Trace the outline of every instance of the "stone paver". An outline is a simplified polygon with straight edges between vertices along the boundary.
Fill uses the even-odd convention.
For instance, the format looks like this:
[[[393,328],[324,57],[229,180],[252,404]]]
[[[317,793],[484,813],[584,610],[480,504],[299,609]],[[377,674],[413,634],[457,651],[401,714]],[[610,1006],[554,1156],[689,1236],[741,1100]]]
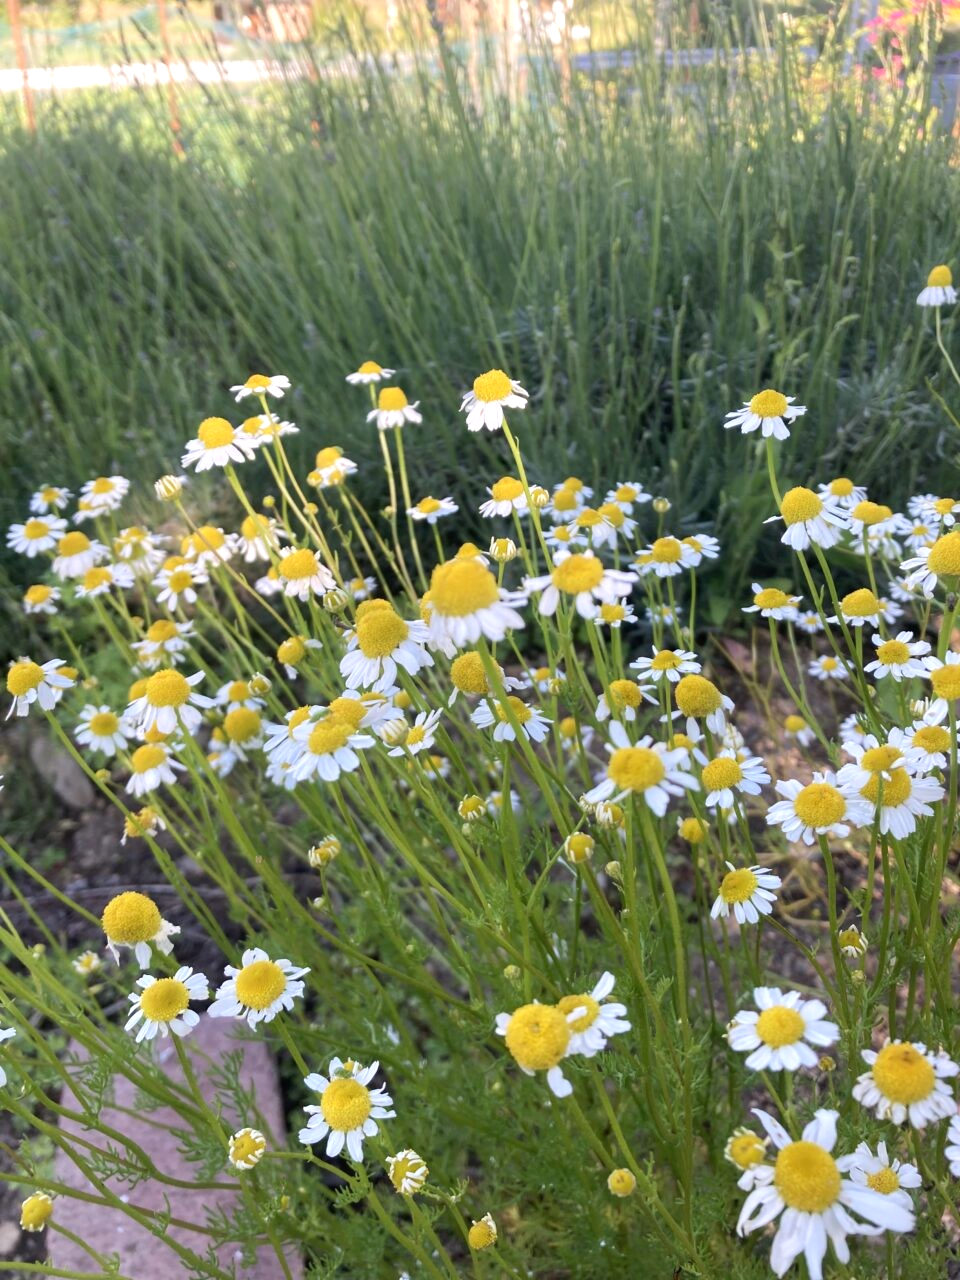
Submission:
[[[193,1271],[169,1248],[119,1210],[87,1204],[65,1196],[57,1200],[55,1219],[104,1255],[120,1253],[120,1273],[136,1280],[185,1280]],[[263,1123],[258,1124],[274,1147],[284,1140],[283,1116],[276,1067],[263,1041],[238,1039],[229,1020],[203,1018],[194,1032],[183,1041],[202,1088],[211,1063],[220,1062],[226,1053],[241,1048],[245,1054],[239,1076],[245,1088],[253,1090]],[[167,1108],[150,1111],[142,1120],[116,1108],[135,1106],[135,1086],[119,1075],[114,1081],[114,1106],[105,1106],[102,1121],[148,1151],[159,1170],[173,1177],[189,1180],[196,1176],[196,1167],[185,1160],[170,1129],[182,1122]],[[235,1211],[237,1191],[196,1191],[147,1180],[132,1188],[113,1178],[106,1183],[115,1193],[144,1208],[163,1212],[166,1200],[172,1217],[204,1224],[207,1209],[222,1208],[228,1213]],[[283,1270],[272,1248],[260,1247],[255,1266],[241,1266],[236,1245],[225,1244],[217,1254],[225,1268],[236,1261],[237,1280],[283,1280]],[[49,1259],[58,1269],[91,1272],[91,1257],[56,1231],[48,1232]],[[57,1152],[55,1179],[78,1190],[92,1190],[85,1177],[63,1153]],[[173,1044],[167,1038],[152,1045],[156,1060],[172,1080],[182,1081],[182,1073]],[[169,1236],[202,1255],[206,1252],[206,1237],[183,1228],[169,1227]],[[105,1148],[108,1140],[63,1120],[60,1125]],[[301,1262],[292,1252],[287,1255],[291,1276],[296,1280],[303,1276]],[[65,1090],[62,1104],[76,1110],[76,1099]],[[214,1176],[216,1182],[232,1182],[232,1175],[226,1170]]]

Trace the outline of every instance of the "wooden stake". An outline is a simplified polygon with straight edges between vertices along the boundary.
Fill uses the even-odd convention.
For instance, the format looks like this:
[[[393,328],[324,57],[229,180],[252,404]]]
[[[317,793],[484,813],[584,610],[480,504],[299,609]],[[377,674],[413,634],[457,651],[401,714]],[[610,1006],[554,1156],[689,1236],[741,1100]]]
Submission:
[[[16,54],[17,64],[22,76],[22,90],[27,126],[30,132],[35,132],[36,125],[31,87],[29,83],[29,72],[27,54],[24,39],[19,0],[7,0],[8,15]]]

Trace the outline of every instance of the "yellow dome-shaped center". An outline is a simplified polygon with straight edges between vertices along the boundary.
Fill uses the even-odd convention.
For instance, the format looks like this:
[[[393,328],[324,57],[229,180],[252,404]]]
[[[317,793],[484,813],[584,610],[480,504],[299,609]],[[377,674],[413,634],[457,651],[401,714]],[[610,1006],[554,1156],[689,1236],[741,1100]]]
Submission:
[[[775,1163],[774,1184],[788,1207],[803,1213],[820,1214],[836,1202],[841,1190],[841,1175],[834,1158],[815,1143],[801,1141],[790,1144],[779,1152]]]
[[[21,696],[38,687],[44,680],[45,674],[42,668],[36,662],[25,660],[14,663],[8,670],[6,685],[8,693],[15,697]]]
[[[655,786],[664,779],[666,771],[662,759],[654,750],[642,747],[619,748],[612,754],[608,766],[608,776],[620,789],[641,792]]]
[[[788,402],[785,396],[773,389],[765,389],[752,397],[749,406],[751,413],[761,418],[780,418],[787,412]]]
[[[286,976],[281,968],[275,963],[269,960],[258,960],[244,966],[235,978],[235,988],[238,1001],[248,1008],[259,1011],[268,1007],[285,992],[287,981]]]
[[[511,394],[512,389],[511,380],[505,372],[499,369],[493,369],[479,376],[474,380],[473,387],[474,394],[478,400],[487,403],[501,401]]]
[[[755,873],[748,868],[743,868],[727,872],[720,885],[720,895],[727,904],[736,904],[748,901],[759,886],[759,882]]]
[[[566,594],[574,595],[593,591],[602,581],[604,570],[603,564],[597,557],[575,554],[566,558],[551,571],[552,582],[558,589]]]
[[[871,1069],[874,1082],[886,1099],[906,1106],[924,1100],[934,1091],[936,1078],[934,1070],[926,1056],[910,1043],[898,1043],[888,1045],[881,1049]]]
[[[102,914],[101,923],[107,937],[113,942],[131,944],[148,941],[155,937],[161,929],[162,921],[159,910],[152,899],[141,893],[130,891],[116,896],[108,902]]]
[[[407,407],[409,401],[402,389],[398,387],[387,387],[380,390],[378,398],[378,406],[381,411],[400,411]]]
[[[149,705],[158,708],[184,706],[190,697],[191,687],[186,678],[180,673],[172,669],[166,669],[155,673],[149,677],[145,691],[145,698]]]
[[[431,579],[430,602],[435,612],[442,616],[462,617],[491,606],[497,602],[499,596],[496,579],[484,565],[475,560],[454,560],[437,566],[433,571]]]
[[[583,1032],[595,1022],[600,1012],[600,1004],[594,997],[588,994],[563,996],[557,1003],[557,1007],[566,1018],[576,1009],[583,1009],[583,1013],[568,1023],[574,1033]]]
[[[722,756],[711,761],[703,767],[702,778],[704,789],[709,792],[722,790],[733,787],[743,780],[743,771],[738,761],[731,757]]]
[[[692,674],[682,677],[676,686],[675,695],[678,708],[685,716],[699,718],[709,715],[721,707],[721,694],[713,682],[700,675]]]
[[[381,609],[366,613],[357,620],[356,632],[359,647],[364,656],[371,659],[384,657],[394,652],[407,637],[409,629],[407,623],[391,609]]]
[[[140,998],[140,1006],[145,1017],[158,1023],[168,1023],[180,1015],[189,1007],[189,991],[184,983],[173,978],[163,978],[152,984],[144,990]]]
[[[787,526],[812,520],[821,514],[823,507],[821,499],[810,489],[803,487],[794,487],[784,495],[781,505],[781,513]]]
[[[548,1070],[557,1065],[565,1055],[570,1040],[571,1030],[564,1015],[558,1007],[538,1004],[528,1004],[515,1011],[511,1017],[505,1036],[507,1049],[521,1067],[531,1071]]]
[[[809,784],[801,790],[794,801],[794,809],[797,815],[806,826],[817,829],[830,827],[841,820],[846,811],[846,800],[839,790],[831,784],[823,782]]]
[[[755,1027],[758,1037],[766,1044],[774,1048],[778,1048],[798,1042],[802,1038],[805,1025],[802,1017],[795,1009],[780,1005],[763,1010],[760,1014]]]
[[[930,550],[928,560],[928,569],[937,576],[950,577],[960,576],[960,532],[953,531],[937,539]]]
[[[197,437],[207,450],[220,448],[230,444],[234,438],[234,428],[226,419],[219,417],[214,417],[203,420],[198,428]]]
[[[320,1103],[322,1116],[331,1129],[342,1132],[349,1132],[361,1128],[373,1109],[369,1090],[355,1079],[349,1078],[338,1078],[331,1081],[323,1092]]]
[[[319,567],[315,553],[306,547],[286,554],[282,558],[279,565],[279,571],[281,576],[289,580],[294,581],[309,579],[317,575]]]

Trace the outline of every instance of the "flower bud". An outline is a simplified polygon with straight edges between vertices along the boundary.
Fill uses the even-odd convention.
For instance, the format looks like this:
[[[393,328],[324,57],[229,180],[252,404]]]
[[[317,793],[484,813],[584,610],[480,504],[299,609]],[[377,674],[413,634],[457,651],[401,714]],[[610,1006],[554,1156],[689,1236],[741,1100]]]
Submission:
[[[158,500],[165,502],[174,502],[181,496],[184,484],[183,478],[168,473],[154,482],[154,489]]]
[[[663,515],[670,511],[672,505],[666,497],[659,496],[653,499],[652,505],[654,512],[659,515]]]

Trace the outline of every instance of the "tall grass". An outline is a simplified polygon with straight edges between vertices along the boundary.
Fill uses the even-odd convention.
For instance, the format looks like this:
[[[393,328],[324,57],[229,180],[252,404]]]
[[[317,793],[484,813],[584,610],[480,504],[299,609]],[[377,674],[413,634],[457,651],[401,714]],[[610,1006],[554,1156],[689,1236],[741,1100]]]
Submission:
[[[724,59],[709,67],[669,69],[653,54],[641,21],[622,11],[625,39],[639,51],[635,65],[611,75],[575,73],[567,89],[549,56],[533,56],[517,79],[504,72],[499,48],[471,60],[436,42],[394,69],[342,34],[324,46],[335,70],[244,91],[194,89],[182,97],[184,157],[172,153],[159,93],[47,103],[35,138],[8,120],[0,151],[0,236],[7,249],[0,264],[0,430],[8,475],[2,516],[18,519],[29,487],[45,479],[80,478],[112,466],[148,477],[175,465],[180,444],[209,410],[224,369],[285,371],[325,412],[301,421],[300,453],[337,441],[362,462],[376,451],[342,375],[368,356],[392,364],[425,414],[412,479],[457,493],[500,472],[487,440],[465,442],[449,412],[450,396],[490,364],[501,364],[532,391],[523,447],[539,480],[635,474],[668,495],[691,526],[717,509],[731,577],[712,605],[719,619],[756,554],[746,509],[765,503],[762,478],[720,428],[724,414],[766,383],[781,387],[811,408],[788,463],[797,472],[850,471],[893,503],[919,485],[948,489],[955,476],[953,439],[927,382],[938,362],[915,297],[930,266],[955,257],[960,223],[954,140],[936,129],[922,70],[898,86],[861,80],[836,48],[812,64],[780,40],[765,59]]]

